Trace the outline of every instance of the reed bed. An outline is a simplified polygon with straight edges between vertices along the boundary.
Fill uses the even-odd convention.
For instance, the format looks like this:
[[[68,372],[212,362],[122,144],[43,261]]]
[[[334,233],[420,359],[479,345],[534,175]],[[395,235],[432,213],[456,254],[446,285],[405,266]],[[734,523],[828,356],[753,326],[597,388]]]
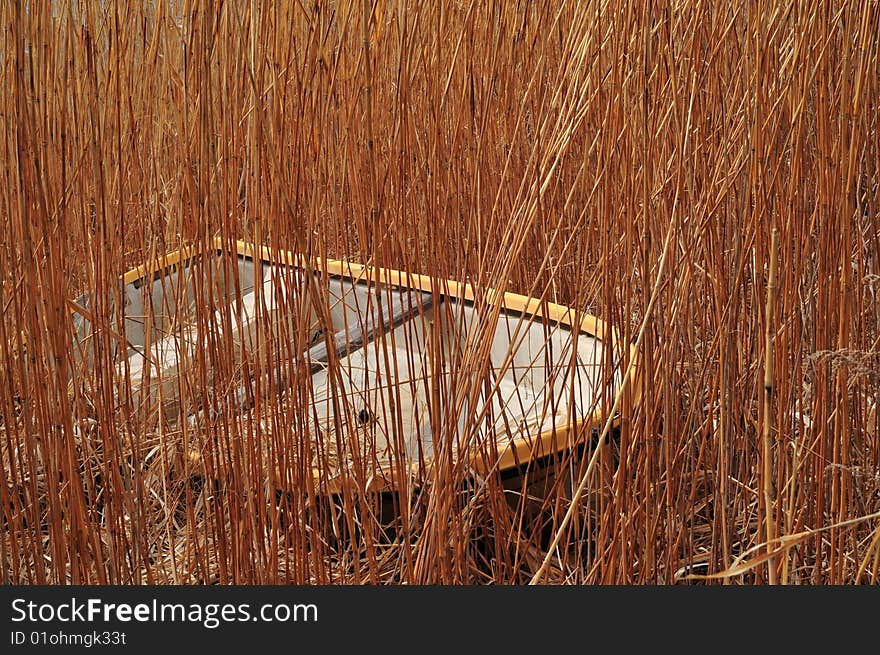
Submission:
[[[515,2],[102,2],[0,3],[0,108],[2,259],[0,342],[0,575],[4,584],[328,583],[875,584],[880,574],[880,176],[880,10],[874,1],[775,0],[757,3]],[[168,321],[189,320],[208,345],[185,362],[179,395],[204,410],[199,420],[177,421],[161,399],[139,403],[117,339],[123,324],[118,278],[127,270],[183,246],[204,250],[218,237],[231,248],[238,239],[323,259],[349,260],[528,295],[600,316],[620,339],[604,361],[606,381],[636,361],[642,389],[607,386],[596,403],[618,405],[620,426],[554,463],[556,483],[535,493],[507,489],[497,475],[478,475],[448,447],[477,426],[456,424],[455,408],[486,385],[484,335],[457,355],[455,376],[440,384],[433,424],[444,457],[393,502],[390,528],[368,489],[369,464],[356,461],[344,492],[328,504],[313,473],[343,457],[351,425],[323,432],[310,421],[308,379],[290,364],[291,386],[279,397],[269,370],[309,346],[308,288],[285,306],[291,319],[260,336],[262,349],[241,360],[209,286],[200,287],[194,306],[174,309]],[[91,296],[90,368],[76,350],[70,300]],[[234,413],[222,392],[248,382],[251,408]]]

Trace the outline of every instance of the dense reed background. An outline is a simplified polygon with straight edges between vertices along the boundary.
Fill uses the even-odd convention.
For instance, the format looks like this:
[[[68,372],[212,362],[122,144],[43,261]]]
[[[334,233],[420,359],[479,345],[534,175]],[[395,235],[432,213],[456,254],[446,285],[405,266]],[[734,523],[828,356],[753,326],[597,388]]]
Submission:
[[[876,583],[880,572],[880,330],[880,56],[878,3],[769,0],[757,3],[527,2],[57,2],[0,4],[2,286],[0,430],[3,583],[491,582],[670,583],[718,573],[711,583]],[[273,477],[279,469],[287,490],[309,487],[304,435],[302,406],[270,402],[205,429],[173,425],[130,399],[126,374],[112,362],[117,323],[110,310],[118,276],[130,267],[183,245],[202,245],[217,236],[395,268],[533,295],[597,314],[637,348],[644,389],[640,404],[624,393],[621,426],[587,479],[572,520],[562,522],[586,465],[566,463],[569,484],[553,488],[540,526],[507,502],[497,481],[485,480],[477,493],[460,491],[469,472],[451,464],[402,505],[403,527],[386,535],[363,500],[349,493],[339,520],[316,511],[315,497],[277,489]],[[94,296],[96,370],[86,373],[75,357],[69,300],[84,292]],[[222,366],[232,346],[218,342],[193,365],[193,389],[236,376]],[[776,291],[767,296],[773,230],[778,234]],[[347,520],[353,540],[315,537]]]

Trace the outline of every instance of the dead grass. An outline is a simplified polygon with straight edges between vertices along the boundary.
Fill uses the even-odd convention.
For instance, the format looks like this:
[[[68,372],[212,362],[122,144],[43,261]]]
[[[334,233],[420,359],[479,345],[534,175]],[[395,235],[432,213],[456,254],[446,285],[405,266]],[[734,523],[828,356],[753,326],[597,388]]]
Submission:
[[[0,478],[2,583],[525,583],[670,583],[712,574],[709,583],[875,584],[880,573],[880,432],[878,428],[880,133],[880,12],[875,2],[772,2],[756,8],[687,2],[650,7],[645,3],[222,3],[8,2],[0,7],[0,121],[3,284],[0,288]],[[363,463],[334,511],[314,488],[310,467],[338,454],[343,434],[318,434],[309,423],[307,382],[294,383],[285,402],[258,401],[253,411],[189,427],[131,401],[129,377],[115,366],[116,279],[129,268],[186,244],[201,246],[218,236],[231,245],[238,238],[322,257],[341,258],[524,293],[599,315],[629,343],[637,343],[645,393],[636,407],[629,391],[619,399],[622,424],[588,469],[589,453],[556,463],[559,484],[541,492],[538,512],[494,475],[482,479],[452,458],[398,503],[392,530],[364,491],[370,468]],[[301,352],[309,338],[301,320],[286,338],[236,371],[230,341],[219,339],[189,362],[187,395],[222,410],[209,391],[268,370],[279,353]],[[456,437],[454,403],[480,389],[486,344],[474,343],[436,421],[448,441]],[[88,373],[75,357],[68,300],[83,293],[94,297],[96,369]],[[765,308],[772,231],[778,231],[778,276],[771,321]],[[209,297],[195,311],[201,334],[217,334]],[[763,411],[767,339],[773,383]],[[275,396],[257,383],[259,399]]]

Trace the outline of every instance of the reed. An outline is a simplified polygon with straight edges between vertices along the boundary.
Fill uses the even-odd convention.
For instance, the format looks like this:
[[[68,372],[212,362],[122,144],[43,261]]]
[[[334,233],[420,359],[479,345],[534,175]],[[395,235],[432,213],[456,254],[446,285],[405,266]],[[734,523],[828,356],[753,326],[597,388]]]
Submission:
[[[2,278],[0,289],[0,575],[4,584],[550,583],[876,584],[880,570],[880,172],[880,8],[871,0],[766,2],[742,7],[691,2],[392,3],[380,0],[301,3],[115,2],[0,2],[0,195]],[[319,284],[302,284],[289,272],[290,295],[273,297],[258,284],[257,302],[281,308],[245,356],[231,334],[237,309],[224,309],[214,285],[197,283],[194,302],[141,318],[152,326],[148,344],[185,322],[207,346],[182,354],[174,401],[204,410],[197,421],[180,420],[170,398],[144,396],[123,357],[120,275],[182,246],[204,252],[217,238],[232,248],[239,239],[321,260],[337,259],[471,283],[478,297],[490,288],[521,293],[600,316],[620,338],[602,362],[606,385],[596,404],[620,410],[620,425],[585,451],[559,457],[546,486],[536,471],[525,493],[469,466],[475,457],[490,462],[498,444],[468,441],[491,417],[460,413],[495,384],[486,366],[492,333],[486,326],[452,356],[450,377],[432,380],[431,422],[439,455],[393,503],[391,527],[370,493],[372,461],[347,441],[354,424],[319,432],[309,411],[313,391],[297,357],[310,347],[314,328],[331,324]],[[76,350],[72,299],[90,295],[88,358]],[[329,470],[348,457],[348,481],[334,502],[326,502]],[[640,388],[611,384],[634,362]],[[371,302],[389,304],[388,281],[377,281]],[[230,389],[244,389],[248,410],[232,407]],[[330,385],[340,389],[339,362],[329,357]],[[215,275],[223,269],[206,259],[195,267]],[[391,336],[378,337],[380,354],[392,351]],[[435,359],[447,352],[437,343],[425,351]],[[405,440],[403,425],[393,425],[392,439]]]

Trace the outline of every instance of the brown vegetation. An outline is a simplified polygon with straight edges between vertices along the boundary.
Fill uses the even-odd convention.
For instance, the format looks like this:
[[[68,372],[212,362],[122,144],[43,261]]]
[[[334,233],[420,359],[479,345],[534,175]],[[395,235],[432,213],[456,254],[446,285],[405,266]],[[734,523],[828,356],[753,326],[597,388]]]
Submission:
[[[79,2],[61,1],[0,4],[0,203],[3,282],[0,288],[0,575],[3,583],[483,583],[487,582],[672,583],[697,573],[716,583],[876,583],[880,572],[880,219],[880,11],[876,2],[669,3],[532,2]],[[339,498],[340,513],[306,492],[311,475],[306,443],[307,403],[269,401],[206,427],[172,424],[157,409],[132,402],[130,374],[114,362],[118,318],[110,308],[125,270],[184,245],[202,246],[216,237],[393,268],[522,293],[598,315],[636,348],[645,389],[639,404],[623,393],[620,428],[600,447],[588,472],[586,456],[562,460],[537,509],[492,476],[476,479],[464,464],[450,462],[395,509],[403,522],[388,531],[370,498],[353,490]],[[197,391],[238,379],[228,363],[235,344],[221,339],[192,363],[190,382]],[[93,296],[96,369],[88,372],[76,357],[69,298]],[[776,290],[768,293],[772,232],[778,233]],[[210,334],[214,312],[205,300],[195,319]],[[292,349],[307,348],[306,330],[294,330]],[[630,362],[622,347],[616,365]]]

